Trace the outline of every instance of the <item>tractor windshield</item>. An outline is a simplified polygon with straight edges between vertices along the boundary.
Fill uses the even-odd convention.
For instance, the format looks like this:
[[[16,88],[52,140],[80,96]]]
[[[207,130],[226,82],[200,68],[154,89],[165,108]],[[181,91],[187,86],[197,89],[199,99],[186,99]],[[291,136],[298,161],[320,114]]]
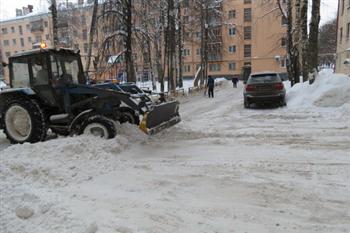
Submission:
[[[75,84],[79,84],[79,79],[82,74],[80,69],[79,62],[79,58],[78,56],[70,55],[65,55],[67,54],[62,55],[58,54],[59,55],[51,55],[51,64],[53,83],[55,85]]]

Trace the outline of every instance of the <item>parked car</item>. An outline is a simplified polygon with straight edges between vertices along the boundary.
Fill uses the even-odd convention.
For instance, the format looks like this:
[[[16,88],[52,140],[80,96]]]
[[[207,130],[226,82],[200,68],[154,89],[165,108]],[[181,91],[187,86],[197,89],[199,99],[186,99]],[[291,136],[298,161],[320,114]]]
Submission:
[[[244,89],[244,107],[249,108],[252,103],[259,104],[277,104],[280,106],[286,106],[285,94],[286,96],[286,91],[282,82],[282,80],[278,73],[272,72],[265,72],[259,73],[251,74],[248,79]]]

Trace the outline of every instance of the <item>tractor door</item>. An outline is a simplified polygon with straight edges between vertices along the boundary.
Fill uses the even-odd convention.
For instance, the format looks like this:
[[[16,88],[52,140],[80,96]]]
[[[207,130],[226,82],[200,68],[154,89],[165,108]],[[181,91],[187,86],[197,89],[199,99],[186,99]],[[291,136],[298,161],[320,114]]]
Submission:
[[[29,71],[31,78],[31,86],[43,101],[51,106],[56,106],[56,101],[54,97],[53,89],[51,88],[49,75],[50,73],[48,54],[37,54],[39,55],[34,55],[29,57]]]

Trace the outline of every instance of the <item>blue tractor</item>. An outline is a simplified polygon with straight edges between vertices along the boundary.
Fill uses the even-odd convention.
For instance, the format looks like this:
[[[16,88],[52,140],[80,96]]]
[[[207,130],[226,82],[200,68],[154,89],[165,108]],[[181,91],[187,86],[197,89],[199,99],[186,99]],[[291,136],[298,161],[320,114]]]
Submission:
[[[179,114],[179,104],[176,100],[159,104],[151,101],[144,96],[136,95],[127,92],[109,88],[86,85],[87,81],[83,73],[83,69],[79,52],[73,50],[52,48],[34,50],[17,54],[9,58],[10,88],[0,91],[0,127],[12,143],[36,142],[45,140],[48,130],[60,135],[70,135],[91,134],[108,139],[116,136],[117,132],[115,122],[137,124],[141,130],[148,134],[154,134],[181,121]]]

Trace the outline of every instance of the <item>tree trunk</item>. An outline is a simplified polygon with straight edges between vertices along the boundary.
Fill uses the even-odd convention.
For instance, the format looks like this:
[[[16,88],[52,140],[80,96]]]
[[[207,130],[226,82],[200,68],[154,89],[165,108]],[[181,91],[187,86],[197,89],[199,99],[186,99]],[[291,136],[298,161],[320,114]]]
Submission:
[[[308,17],[308,0],[302,0],[301,11],[300,18],[301,16],[301,67],[302,71],[303,81],[306,81],[308,78],[308,65],[307,58],[308,38],[308,29],[307,25]]]
[[[293,17],[292,13],[293,11],[292,2],[288,0],[287,5],[287,23],[288,21],[287,30],[287,45],[288,61],[287,70],[290,81],[292,86],[295,84],[296,78],[295,80],[297,65],[299,62],[295,55],[295,48],[293,38]]]
[[[182,74],[183,76],[182,68],[183,64],[182,53],[183,46],[182,45],[183,34],[182,30],[183,30],[182,26],[181,15],[181,4],[179,0],[178,5],[178,43],[178,81],[179,81],[178,85],[181,89],[183,86],[183,79]]]
[[[51,0],[51,8],[50,6],[52,16],[53,32],[53,46],[57,46],[59,44],[58,31],[58,24],[57,7],[56,0]]]
[[[93,11],[90,30],[89,36],[88,47],[87,59],[85,68],[85,72],[89,72],[90,64],[91,60],[92,48],[94,40],[94,37],[96,30],[97,13],[98,7],[98,0],[94,0]]]
[[[301,53],[302,49],[301,32],[301,0],[294,0],[295,2],[295,28],[293,34],[294,40],[293,44],[294,56],[294,64],[294,79],[295,83],[299,83],[300,81],[300,73]]]
[[[309,43],[308,52],[308,59],[309,57],[308,65],[309,63],[308,69],[309,73],[311,73],[318,70],[318,36],[319,32],[320,12],[320,0],[313,0],[312,3],[312,11],[311,16],[312,14],[310,25]]]
[[[136,82],[136,77],[134,67],[132,52],[132,0],[125,0],[123,8],[124,10],[125,24],[126,29],[125,48],[126,49],[125,56],[126,65],[127,77],[128,82]]]

